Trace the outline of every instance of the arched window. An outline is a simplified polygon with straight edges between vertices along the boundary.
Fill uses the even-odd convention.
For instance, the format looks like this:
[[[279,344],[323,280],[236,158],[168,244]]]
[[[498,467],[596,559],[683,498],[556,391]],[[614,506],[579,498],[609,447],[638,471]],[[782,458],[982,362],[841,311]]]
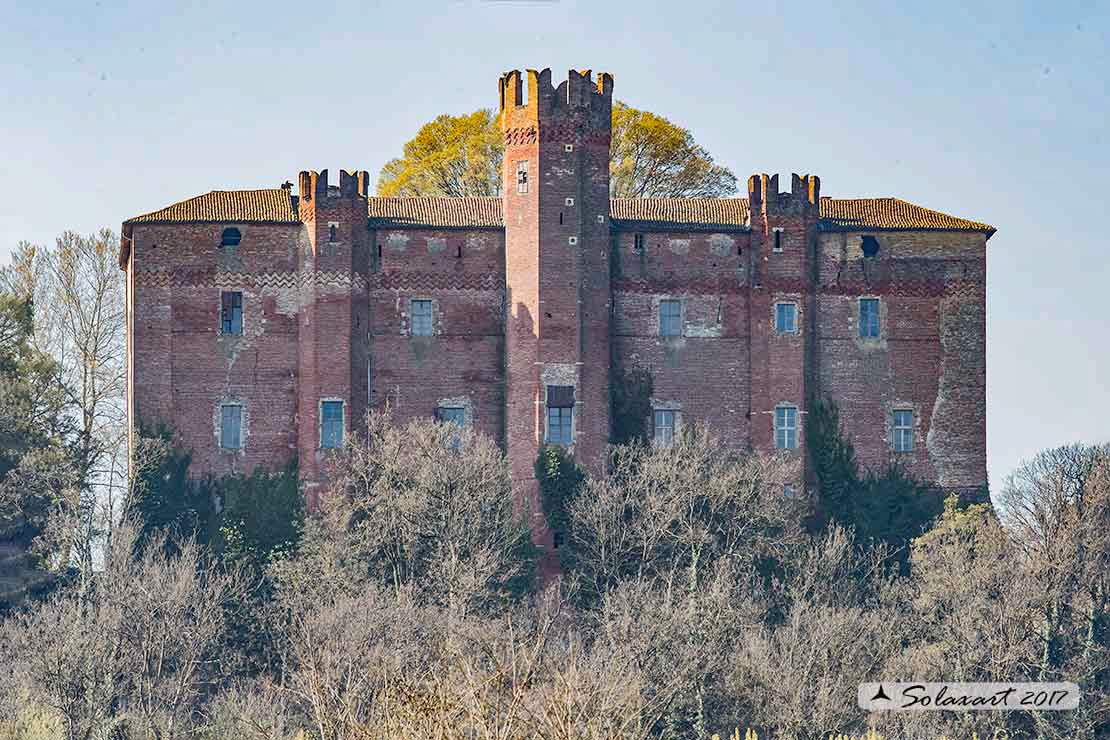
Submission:
[[[221,238],[221,247],[238,246],[241,240],[241,235],[240,230],[234,227],[230,227],[223,230]]]

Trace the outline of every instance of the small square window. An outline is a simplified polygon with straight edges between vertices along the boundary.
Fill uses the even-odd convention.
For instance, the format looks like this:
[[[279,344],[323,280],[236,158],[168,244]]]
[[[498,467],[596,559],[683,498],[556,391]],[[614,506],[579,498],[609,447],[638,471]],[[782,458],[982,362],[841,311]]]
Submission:
[[[238,291],[223,291],[221,295],[221,334],[242,335],[242,293]]]
[[[670,446],[674,440],[676,421],[676,412],[673,410],[661,409],[655,409],[654,414],[653,440],[657,445],[664,446]]]
[[[912,410],[895,410],[893,414],[892,435],[892,447],[895,452],[913,452],[913,437],[914,415]]]
[[[529,191],[529,187],[528,168],[529,170],[528,160],[521,160],[516,163],[516,172],[517,194],[527,194]]]
[[[783,251],[783,228],[773,228],[773,252],[779,253]]]
[[[222,404],[220,419],[220,447],[224,449],[241,449],[241,434],[242,407],[238,404]]]
[[[578,240],[577,236],[571,236],[569,237],[568,238],[568,244],[574,246],[572,245],[577,245],[578,241]]]
[[[575,202],[573,197],[567,197],[565,200],[565,205],[569,207],[574,205],[574,201]]]
[[[797,332],[797,304],[790,302],[784,302],[775,304],[775,322],[776,332],[781,335],[786,334],[793,334]]]
[[[574,145],[572,144],[565,144],[565,151],[568,152],[573,152],[574,150]]]
[[[415,299],[411,301],[411,336],[433,336],[433,306],[431,300],[423,299]]]
[[[861,298],[859,301],[859,336],[862,338],[876,338],[880,337],[881,322],[880,321],[880,302],[878,298]]]
[[[775,445],[777,449],[793,450],[797,448],[797,407],[791,406],[778,406],[775,410]]]
[[[597,217],[597,222],[600,223],[604,223],[605,221],[605,216],[602,214],[598,214]]]
[[[342,447],[344,434],[344,401],[322,401],[321,405],[320,438],[320,447],[326,449],[336,449]]]
[[[660,336],[667,337],[678,337],[682,335],[681,307],[681,300],[661,300],[659,304],[659,326]]]

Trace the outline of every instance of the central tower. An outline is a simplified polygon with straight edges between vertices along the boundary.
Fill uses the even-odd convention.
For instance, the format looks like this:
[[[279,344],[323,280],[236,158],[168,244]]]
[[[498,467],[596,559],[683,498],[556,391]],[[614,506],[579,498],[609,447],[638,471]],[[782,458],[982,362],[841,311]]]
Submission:
[[[562,444],[588,469],[600,469],[609,436],[610,297],[609,250],[609,167],[613,76],[601,73],[595,84],[590,71],[570,71],[567,80],[553,88],[550,70],[527,70],[527,97],[521,72],[515,70],[502,75],[499,84],[500,120],[505,146],[503,173],[507,305],[506,328],[506,430],[510,468],[519,495],[532,506],[534,538],[541,544],[552,545],[541,512],[533,467],[542,444]]]

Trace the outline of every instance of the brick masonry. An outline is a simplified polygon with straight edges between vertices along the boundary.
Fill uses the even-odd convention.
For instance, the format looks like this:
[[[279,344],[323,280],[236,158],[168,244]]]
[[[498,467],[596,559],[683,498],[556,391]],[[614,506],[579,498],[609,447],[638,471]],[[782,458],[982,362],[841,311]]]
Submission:
[[[121,258],[128,284],[128,371],[132,424],[169,422],[194,454],[194,472],[230,473],[298,458],[310,501],[326,478],[326,451],[320,449],[320,402],[343,400],[347,435],[360,432],[367,409],[389,406],[399,421],[433,414],[438,405],[463,406],[467,421],[505,447],[521,505],[531,506],[537,542],[551,546],[543,525],[532,467],[545,436],[547,386],[574,386],[574,455],[591,470],[601,468],[611,425],[609,400],[614,368],[644,368],[653,376],[653,405],[678,412],[679,425],[705,421],[735,448],[774,452],[774,408],[782,403],[798,407],[798,457],[803,457],[806,399],[817,393],[835,400],[862,464],[874,469],[898,461],[916,475],[951,489],[972,490],[985,484],[985,259],[990,227],[946,229],[834,224],[822,219],[819,179],[795,176],[780,190],[778,176],[757,175],[748,180],[748,219],[739,224],[612,221],[608,170],[613,78],[572,71],[556,88],[546,71],[509,72],[498,82],[505,140],[502,224],[453,225],[367,218],[369,177],[365,172],[341,172],[338,186],[329,186],[327,171],[299,173],[297,195],[286,185],[292,215],[280,219],[132,220],[125,224]],[[219,404],[243,405],[243,446],[233,451],[219,447]],[[243,332],[236,337],[220,333],[220,293],[226,289],[243,293]],[[881,334],[876,340],[859,338],[859,298],[880,298]],[[892,451],[893,410],[913,410],[913,451]],[[660,301],[681,301],[681,337],[659,336]],[[782,336],[774,328],[775,303],[796,304],[799,330]],[[412,334],[412,301],[432,301],[432,335]],[[239,246],[220,247],[224,228],[241,230]],[[518,193],[517,170],[528,161],[528,189]],[[864,236],[878,240],[878,255],[863,255]]]

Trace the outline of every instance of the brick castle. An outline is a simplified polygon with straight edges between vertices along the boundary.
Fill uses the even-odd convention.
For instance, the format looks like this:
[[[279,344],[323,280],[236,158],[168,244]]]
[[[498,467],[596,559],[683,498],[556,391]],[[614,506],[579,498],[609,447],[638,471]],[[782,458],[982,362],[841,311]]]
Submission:
[[[212,192],[125,221],[119,260],[126,273],[130,421],[168,421],[194,456],[194,471],[221,474],[280,464],[296,456],[309,496],[323,477],[327,450],[363,427],[366,411],[390,405],[397,420],[432,415],[479,429],[503,444],[519,491],[535,500],[534,462],[542,443],[561,444],[595,470],[612,435],[611,393],[631,369],[651,376],[650,412],[643,421],[657,443],[666,444],[686,423],[705,422],[736,448],[804,455],[807,399],[820,395],[836,402],[861,464],[876,468],[897,460],[912,474],[948,489],[971,492],[985,485],[985,252],[993,227],[936,212],[896,198],[840,199],[822,197],[817,176],[753,175],[745,199],[611,199],[608,191],[613,77],[573,71],[556,88],[546,71],[508,72],[498,82],[504,139],[503,198],[384,198],[372,196],[367,171],[343,172],[332,186],[327,171],[300,172],[296,188]]]

